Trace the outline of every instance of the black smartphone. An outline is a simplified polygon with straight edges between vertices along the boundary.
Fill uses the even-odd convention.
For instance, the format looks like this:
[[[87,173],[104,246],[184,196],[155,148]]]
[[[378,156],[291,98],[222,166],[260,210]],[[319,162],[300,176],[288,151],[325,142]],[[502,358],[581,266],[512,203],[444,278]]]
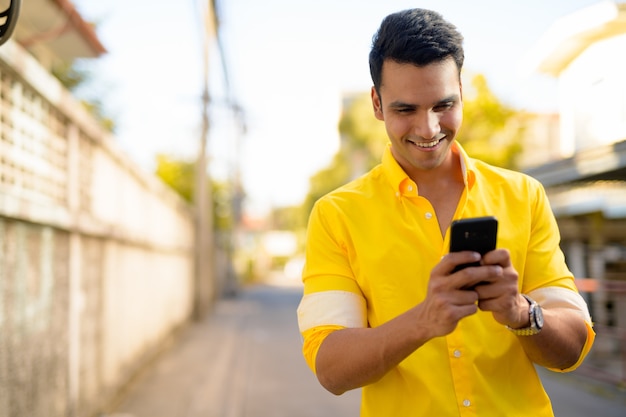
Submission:
[[[469,251],[477,252],[483,255],[495,249],[497,237],[498,222],[496,218],[492,216],[479,217],[454,220],[451,225],[450,238],[450,252]],[[453,272],[457,271],[470,266],[480,266],[479,262],[458,265]]]

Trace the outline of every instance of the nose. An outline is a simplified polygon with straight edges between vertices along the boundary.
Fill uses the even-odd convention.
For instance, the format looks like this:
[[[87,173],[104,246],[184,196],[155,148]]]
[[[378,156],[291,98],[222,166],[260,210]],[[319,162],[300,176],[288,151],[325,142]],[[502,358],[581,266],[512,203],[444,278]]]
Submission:
[[[441,130],[440,125],[439,115],[432,111],[423,111],[417,113],[416,117],[414,130],[415,134],[421,137],[426,140],[432,139],[439,134]]]

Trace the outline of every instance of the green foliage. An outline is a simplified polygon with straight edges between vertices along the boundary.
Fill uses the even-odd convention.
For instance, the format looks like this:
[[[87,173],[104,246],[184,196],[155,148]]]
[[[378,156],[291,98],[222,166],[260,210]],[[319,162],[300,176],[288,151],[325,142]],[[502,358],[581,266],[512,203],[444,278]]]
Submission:
[[[211,184],[213,207],[213,222],[215,230],[222,231],[232,230],[234,226],[233,203],[232,196],[233,198],[233,188],[231,184],[226,182],[212,182]]]
[[[346,183],[350,178],[350,171],[348,161],[346,157],[346,153],[339,151],[334,157],[329,166],[319,171],[309,179],[309,190],[304,200],[305,211],[304,215],[308,217],[308,214],[313,205],[320,197]]]
[[[346,104],[338,125],[339,132],[341,139],[341,145],[339,150],[335,155],[329,165],[312,176],[309,181],[310,185],[308,193],[303,204],[303,217],[307,218],[313,205],[320,197],[368,171],[381,161],[380,159],[387,142],[387,138],[384,124],[374,117],[371,101],[369,93],[358,93],[346,99]]]
[[[502,104],[489,88],[486,78],[479,74],[472,78],[470,89],[464,91],[464,122],[457,138],[469,155],[494,165],[513,169],[517,168],[516,159],[523,149],[522,142],[522,130],[517,128],[518,123],[510,123],[518,113],[514,110]]]
[[[173,158],[163,154],[158,154],[156,157],[157,165],[155,173],[161,180],[180,195],[187,202],[192,203],[194,197],[195,175],[195,162],[186,161]]]
[[[64,62],[56,65],[52,70],[52,75],[60,81],[63,86],[75,94],[79,91],[81,87],[88,83],[92,80],[93,76],[91,72],[74,62]],[[98,122],[104,129],[110,132],[115,132],[116,122],[110,117],[105,114],[103,102],[101,98],[92,98],[86,99],[79,100],[83,106]]]
[[[156,158],[157,162],[156,175],[186,201],[192,205],[195,195],[196,165],[195,161],[182,160],[163,154],[159,154]],[[216,230],[230,230],[234,226],[232,206],[233,188],[230,183],[211,182],[209,186],[212,194],[213,208],[213,223]]]
[[[52,70],[52,75],[56,77],[61,83],[65,87],[69,90],[73,91],[90,78],[88,71],[79,68],[71,62],[64,62],[56,65]]]
[[[95,99],[90,100],[81,100],[81,103],[86,110],[93,116],[94,116],[99,123],[106,131],[110,132],[114,132],[116,125],[115,121],[111,118],[105,115],[103,108],[103,104],[101,100]]]
[[[370,94],[368,93],[360,93],[360,94],[352,96],[340,120],[338,128],[342,139],[342,148],[340,151],[347,151],[366,150],[368,158],[367,166],[372,167],[380,161],[380,157],[386,144],[386,133],[384,124],[374,117]]]
[[[370,93],[362,93],[348,98],[338,127],[341,138],[341,147],[328,166],[315,173],[310,179],[310,188],[303,204],[302,216],[307,218],[315,202],[325,194],[366,172],[379,163],[385,146],[388,142],[384,124],[374,117],[371,101]],[[518,114],[515,110],[502,104],[489,88],[486,78],[479,74],[472,78],[469,88],[464,89],[464,122],[457,138],[470,156],[481,159],[494,165],[515,169],[517,156],[522,152],[523,148],[521,143],[523,132],[518,123],[511,123]]]
[[[292,231],[300,229],[307,225],[303,223],[302,208],[299,206],[290,206],[286,207],[279,207],[273,210],[271,214],[271,221],[272,229],[279,230],[287,230]]]

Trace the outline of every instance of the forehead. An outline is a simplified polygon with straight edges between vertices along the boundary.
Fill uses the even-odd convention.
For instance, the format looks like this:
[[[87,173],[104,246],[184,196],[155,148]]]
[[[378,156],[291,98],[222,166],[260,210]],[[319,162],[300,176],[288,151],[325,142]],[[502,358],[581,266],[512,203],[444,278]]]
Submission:
[[[409,63],[400,63],[387,59],[383,64],[380,95],[387,98],[387,102],[400,99],[409,103],[430,100],[436,101],[449,96],[460,93],[460,79],[457,67],[454,60],[450,58],[442,61],[419,67]]]

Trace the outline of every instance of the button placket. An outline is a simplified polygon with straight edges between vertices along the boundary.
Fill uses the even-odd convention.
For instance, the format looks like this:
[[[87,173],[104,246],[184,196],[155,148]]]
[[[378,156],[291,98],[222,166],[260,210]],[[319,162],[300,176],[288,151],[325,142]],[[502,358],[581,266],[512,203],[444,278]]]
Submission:
[[[473,386],[471,381],[471,366],[468,362],[471,356],[471,351],[467,351],[467,348],[463,345],[463,336],[457,332],[447,336],[448,342],[448,352],[454,386],[454,390],[456,394],[457,402],[461,416],[471,417],[475,417],[475,407],[473,403]]]

